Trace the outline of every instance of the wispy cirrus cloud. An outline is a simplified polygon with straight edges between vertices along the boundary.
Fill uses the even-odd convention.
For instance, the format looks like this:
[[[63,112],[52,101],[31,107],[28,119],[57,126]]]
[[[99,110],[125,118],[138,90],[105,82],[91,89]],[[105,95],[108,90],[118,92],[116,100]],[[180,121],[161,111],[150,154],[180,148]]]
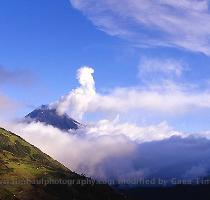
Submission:
[[[70,0],[73,7],[81,11],[86,16],[101,30],[110,35],[126,39],[136,45],[163,46],[168,46],[182,48],[192,51],[201,52],[210,56],[210,13],[208,8],[209,4],[209,0],[184,0],[180,1],[174,0],[121,0],[120,2],[117,0],[103,0],[99,1],[95,0]]]
[[[151,84],[151,81],[155,81],[155,82],[163,80],[174,80],[181,77],[185,71],[187,71],[189,68],[187,64],[181,60],[170,59],[170,58],[165,59],[145,57],[142,57],[140,60],[138,67],[139,71],[138,75],[140,79],[141,79],[144,81],[149,81],[149,84]]]

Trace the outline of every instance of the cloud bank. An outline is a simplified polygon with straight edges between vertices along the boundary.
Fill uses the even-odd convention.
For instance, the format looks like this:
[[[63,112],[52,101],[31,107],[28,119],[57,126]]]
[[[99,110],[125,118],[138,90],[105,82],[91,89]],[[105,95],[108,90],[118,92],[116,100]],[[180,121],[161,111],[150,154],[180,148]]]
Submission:
[[[208,175],[210,168],[210,160],[209,156],[210,150],[210,146],[209,133],[205,133],[206,138],[202,134],[190,135],[175,131],[165,123],[147,127],[138,127],[134,125],[122,124],[117,124],[113,125],[111,121],[97,123],[95,126],[88,126],[80,130],[65,132],[51,126],[47,126],[41,123],[21,124],[10,124],[4,125],[19,135],[68,167],[72,170],[78,173],[82,173],[97,179],[110,180],[120,180],[133,181],[144,178],[163,178],[168,179],[176,177],[176,178],[191,179]]]
[[[210,56],[210,50],[209,46],[210,42],[210,23],[209,0],[184,0],[180,1],[174,0],[120,0],[120,4],[118,0],[103,0],[99,1],[95,0],[70,0],[73,7],[79,10],[96,26],[101,30],[112,36],[115,36],[129,40],[136,46],[165,46],[183,48],[192,51],[201,52]]]

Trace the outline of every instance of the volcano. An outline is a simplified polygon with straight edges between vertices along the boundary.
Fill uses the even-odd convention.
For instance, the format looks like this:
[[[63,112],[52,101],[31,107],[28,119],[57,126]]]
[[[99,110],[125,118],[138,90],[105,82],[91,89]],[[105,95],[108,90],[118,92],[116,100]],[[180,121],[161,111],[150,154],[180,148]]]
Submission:
[[[27,115],[25,117],[25,121],[28,122],[39,122],[43,123],[47,125],[52,125],[52,126],[62,130],[67,131],[72,129],[74,130],[79,129],[82,125],[82,124],[73,119],[66,114],[60,115],[57,112],[55,108],[51,108],[47,105],[42,105],[42,106],[36,109]]]

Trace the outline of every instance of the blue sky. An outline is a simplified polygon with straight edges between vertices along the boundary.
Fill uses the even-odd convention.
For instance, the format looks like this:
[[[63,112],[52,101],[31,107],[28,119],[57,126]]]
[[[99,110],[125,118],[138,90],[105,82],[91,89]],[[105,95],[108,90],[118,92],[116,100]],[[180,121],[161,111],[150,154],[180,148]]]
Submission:
[[[157,9],[150,6],[151,10],[168,9],[172,13],[177,10],[179,14],[173,14],[170,19],[176,19],[177,24],[173,26],[176,33],[171,32],[171,27],[161,21],[154,20],[145,8],[143,9],[140,5],[136,6],[136,0],[131,1],[123,0],[121,5],[116,4],[117,0],[97,2],[93,0],[89,1],[75,0],[38,0],[34,1],[20,0],[7,1],[3,0],[0,4],[0,25],[1,29],[0,36],[0,63],[1,67],[20,76],[24,70],[25,75],[21,78],[24,82],[10,81],[0,81],[0,93],[20,105],[17,116],[21,116],[39,105],[55,101],[61,96],[78,86],[75,76],[77,69],[84,65],[93,67],[95,71],[94,75],[97,91],[101,93],[120,87],[145,87],[149,84],[163,85],[162,80],[154,78],[154,83],[150,79],[145,82],[145,77],[140,77],[139,72],[141,60],[145,58],[149,60],[177,60],[184,65],[182,75],[171,80],[171,76],[167,77],[168,73],[164,74],[164,78],[169,79],[175,84],[194,85],[196,93],[202,93],[209,90],[210,56],[208,47],[210,39],[210,34],[207,29],[210,25],[206,23],[206,29],[199,31],[201,25],[210,18],[208,11],[205,6],[207,1],[194,1],[195,7],[183,0],[183,5],[167,5],[157,4]],[[186,114],[176,115],[159,115],[148,112],[143,113],[144,117],[141,117],[142,112],[131,114],[137,116],[135,120],[139,123],[158,123],[165,120],[172,126],[185,131],[194,131],[210,129],[210,114],[208,106]],[[186,11],[184,24],[178,24],[183,10]],[[134,14],[145,11],[142,15],[128,16],[131,10]],[[152,70],[152,76],[156,78],[157,72]],[[192,27],[187,28],[188,23],[192,23]],[[162,78],[163,70],[158,72]],[[190,88],[188,93],[195,90]],[[136,17],[135,22],[131,19]]]
[[[33,94],[35,91],[37,95],[33,95],[33,100],[30,104],[38,105],[43,102],[43,92],[48,91],[45,102],[51,101],[68,91],[70,87],[74,87],[76,83],[75,80],[75,73],[78,67],[85,65],[92,65],[96,70],[96,78],[99,86],[104,84],[104,87],[118,85],[130,84],[134,83],[132,74],[136,74],[137,68],[130,69],[130,65],[134,65],[138,62],[136,58],[136,53],[122,41],[116,38],[109,37],[104,33],[98,30],[84,17],[77,11],[73,9],[68,1],[41,1],[31,2],[24,0],[19,1],[13,1],[13,3],[6,1],[1,2],[1,31],[1,64],[7,68],[12,69],[17,69],[22,68],[31,70],[37,78],[33,91],[26,90]],[[29,96],[23,94],[26,93],[16,87],[6,91],[11,95],[19,96],[20,100],[30,100]],[[115,81],[115,73],[119,74],[121,78]],[[38,93],[42,95],[41,101],[37,97]],[[118,70],[115,66],[119,66],[122,70]],[[123,74],[129,75],[124,78]],[[126,55],[127,59],[122,54]]]

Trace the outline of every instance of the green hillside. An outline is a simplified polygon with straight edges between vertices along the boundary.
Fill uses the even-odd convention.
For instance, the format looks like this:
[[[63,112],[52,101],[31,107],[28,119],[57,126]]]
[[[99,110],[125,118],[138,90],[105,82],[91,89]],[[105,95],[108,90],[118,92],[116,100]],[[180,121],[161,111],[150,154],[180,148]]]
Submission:
[[[93,185],[89,184],[92,180],[72,172],[68,169],[42,152],[37,148],[28,143],[18,136],[1,128],[0,129],[0,200],[62,200],[68,199],[69,200],[120,200],[124,198],[115,191],[106,185],[96,184]]]

